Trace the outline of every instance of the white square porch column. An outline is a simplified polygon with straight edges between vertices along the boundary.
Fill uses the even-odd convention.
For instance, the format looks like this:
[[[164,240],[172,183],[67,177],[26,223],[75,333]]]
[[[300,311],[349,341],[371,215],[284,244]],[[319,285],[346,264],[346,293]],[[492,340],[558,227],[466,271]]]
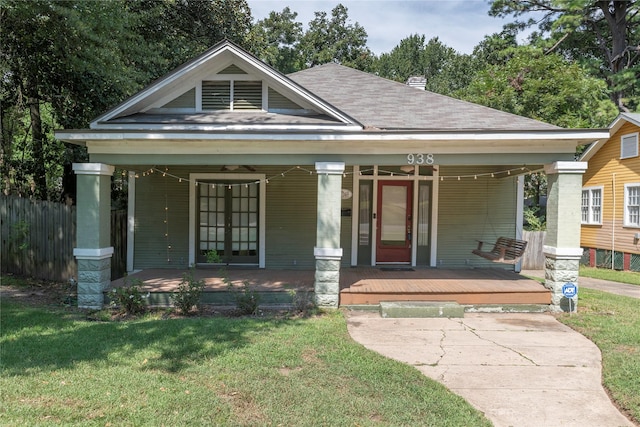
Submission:
[[[78,306],[82,308],[102,308],[104,302],[103,291],[110,285],[111,277],[111,258],[114,250],[111,244],[111,226],[110,222],[111,208],[111,177],[114,171],[114,166],[97,163],[73,163],[73,169],[77,177],[77,217],[76,221],[77,239],[74,255],[78,262]]]
[[[551,309],[558,312],[562,311],[577,310],[578,295],[569,299],[563,296],[562,287],[569,282],[578,285],[579,271],[579,264],[583,251],[580,246],[582,176],[587,168],[587,162],[560,161],[545,166],[548,184],[547,217],[547,230],[544,244],[545,264],[545,286],[552,291],[552,302]]]
[[[341,194],[342,178],[345,168],[345,164],[341,162],[317,162],[315,166],[318,177],[316,246],[314,248],[314,252],[316,268],[315,277],[315,297],[317,306],[330,307],[337,307],[339,303],[339,277],[342,252],[340,245],[341,217]]]

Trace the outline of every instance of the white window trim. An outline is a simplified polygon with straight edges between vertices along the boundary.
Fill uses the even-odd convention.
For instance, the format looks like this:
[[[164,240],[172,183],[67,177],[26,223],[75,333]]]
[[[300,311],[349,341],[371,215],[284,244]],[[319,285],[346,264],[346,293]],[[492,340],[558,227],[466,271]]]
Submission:
[[[640,187],[640,181],[635,183],[628,183],[624,184],[624,227],[640,228],[640,221],[637,223],[631,223],[629,220],[628,203],[629,199],[628,194],[628,189],[632,187]]]
[[[589,218],[587,222],[582,219],[582,211],[581,214],[581,224],[588,225],[602,225],[602,221],[604,209],[604,186],[593,186],[591,187],[583,187],[581,194],[581,202],[582,200],[582,192],[587,191],[589,192],[589,199],[588,214]],[[593,197],[592,195],[595,190],[600,190],[600,221],[593,221],[593,207],[592,203]],[[582,203],[581,206],[582,209]]]
[[[620,159],[626,159],[638,157],[639,153],[639,134],[640,133],[636,132],[634,133],[626,134],[621,136],[620,139]],[[630,136],[631,138],[635,137],[635,154],[631,155],[624,156],[623,147],[623,141],[625,138],[629,138]]]

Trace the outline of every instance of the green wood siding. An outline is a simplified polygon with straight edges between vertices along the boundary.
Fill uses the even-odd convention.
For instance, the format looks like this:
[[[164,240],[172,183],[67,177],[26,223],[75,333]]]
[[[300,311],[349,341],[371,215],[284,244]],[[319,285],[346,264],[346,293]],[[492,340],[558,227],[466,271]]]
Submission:
[[[195,87],[186,92],[164,105],[163,104],[162,108],[195,108]]]
[[[199,167],[172,167],[169,171],[172,175],[184,178],[181,183],[175,178],[157,172],[144,177],[140,171],[140,178],[136,180],[135,239],[134,268],[188,268],[189,244],[189,173],[221,173],[220,167]],[[240,167],[235,173],[251,173],[264,174],[269,180],[266,189],[266,228],[265,232],[266,268],[279,269],[315,269],[314,251],[316,227],[317,174],[306,172],[315,170],[314,166],[301,166],[300,170],[289,171],[283,178],[281,174],[293,166],[256,167],[254,173]],[[342,216],[341,243],[343,250],[342,266],[350,266],[351,236],[351,217]],[[352,175],[348,174],[343,180],[342,188],[352,189]],[[342,208],[351,209],[352,199],[342,200]],[[147,167],[130,167],[131,170],[146,171]]]
[[[136,181],[135,240],[134,269],[155,268],[188,268],[188,250],[189,186],[187,181],[180,182],[175,178],[167,176],[163,177],[161,173],[156,172],[147,176],[140,176]],[[183,176],[178,170],[171,169],[170,173]]]
[[[479,177],[475,179],[471,178],[463,178],[459,181],[455,178],[449,178],[439,182],[438,237],[437,261],[440,268],[488,267],[514,268],[508,265],[492,263],[470,253],[477,245],[477,239],[492,245],[500,236],[515,237],[517,184],[515,176],[506,178]],[[444,176],[469,175],[476,173],[490,172],[494,169],[451,167],[441,167],[440,174]]]

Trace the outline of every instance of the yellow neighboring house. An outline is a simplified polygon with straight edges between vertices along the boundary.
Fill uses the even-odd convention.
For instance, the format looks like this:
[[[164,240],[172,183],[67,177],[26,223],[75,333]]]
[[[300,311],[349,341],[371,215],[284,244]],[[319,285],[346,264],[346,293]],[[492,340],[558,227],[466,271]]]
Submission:
[[[639,149],[640,113],[621,113],[610,126],[610,138],[596,143],[589,147],[579,160],[588,162],[588,168],[583,177],[581,232],[581,246],[585,249],[583,263],[593,266],[627,270],[640,271],[640,154]]]

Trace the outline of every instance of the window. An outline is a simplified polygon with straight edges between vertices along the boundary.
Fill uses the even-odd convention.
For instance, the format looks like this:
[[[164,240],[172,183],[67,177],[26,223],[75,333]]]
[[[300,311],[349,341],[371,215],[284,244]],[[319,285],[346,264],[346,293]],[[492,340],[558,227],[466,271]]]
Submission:
[[[636,157],[639,155],[638,148],[638,132],[633,134],[623,135],[621,138],[621,159]]]
[[[624,225],[631,227],[640,227],[640,183],[632,183],[630,184],[625,184],[625,210]]]
[[[581,215],[581,222],[584,224],[602,224],[602,187],[596,187],[592,188],[585,188],[582,190]]]

